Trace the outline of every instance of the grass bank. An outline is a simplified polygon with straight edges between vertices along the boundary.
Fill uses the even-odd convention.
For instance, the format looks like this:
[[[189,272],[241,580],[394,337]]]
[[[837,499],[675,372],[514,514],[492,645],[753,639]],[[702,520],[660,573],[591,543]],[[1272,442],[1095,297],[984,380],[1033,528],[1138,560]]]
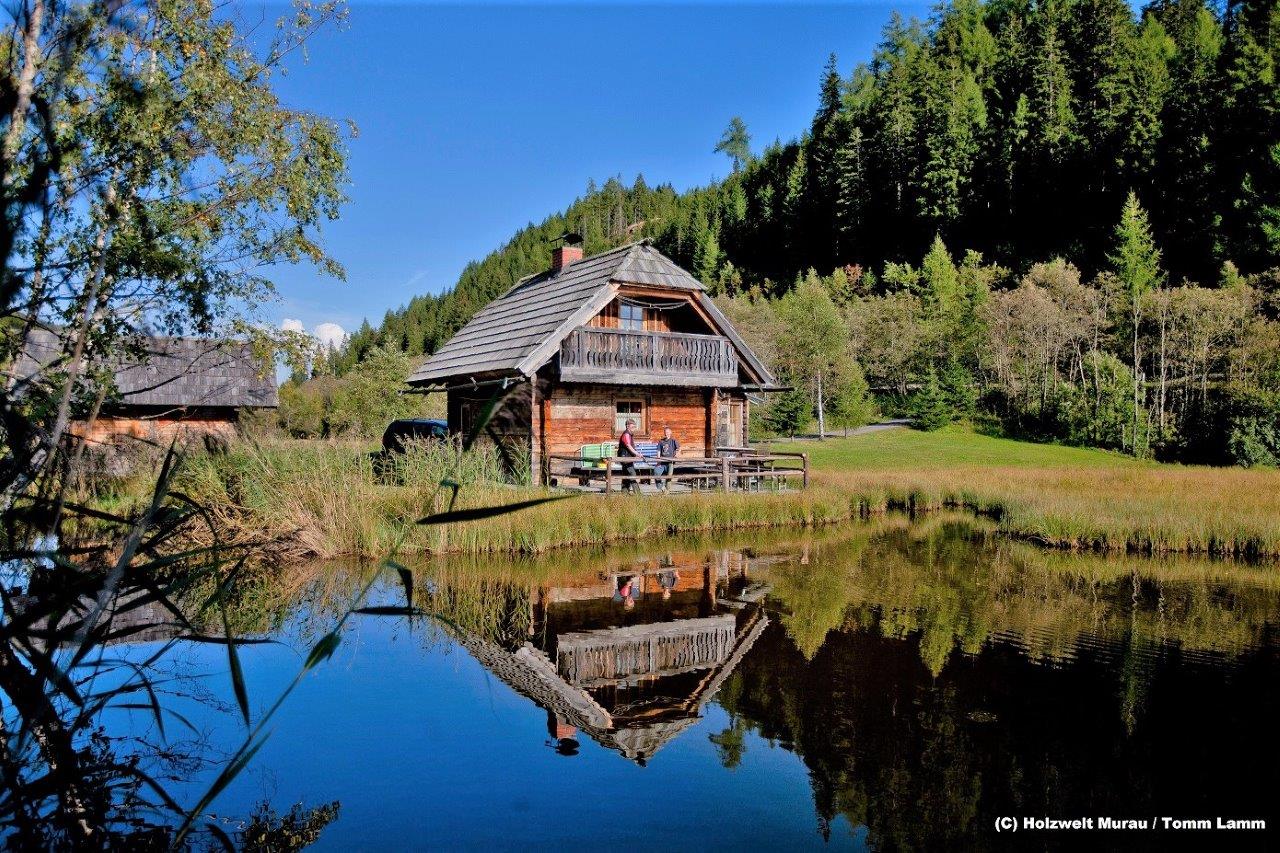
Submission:
[[[1221,556],[1258,557],[1280,555],[1280,471],[1172,465],[1139,461],[1105,451],[1018,442],[954,429],[931,433],[899,429],[809,445],[819,487],[849,495],[868,511],[905,507],[923,511],[956,505],[994,516],[1002,533],[1054,547],[1144,553],[1203,553]]]
[[[811,453],[814,485],[807,491],[782,495],[702,494],[682,496],[565,496],[542,490],[495,485],[493,460],[483,455],[466,458],[460,471],[452,454],[423,454],[406,460],[398,486],[378,483],[362,445],[284,440],[190,459],[181,474],[180,488],[208,508],[220,533],[236,540],[275,540],[296,556],[383,555],[399,542],[403,552],[534,553],[562,547],[605,544],[675,533],[828,524],[901,507],[920,511],[960,506],[990,515],[1003,534],[1060,548],[1136,553],[1196,553],[1248,557],[1280,555],[1280,472],[1159,465],[1100,451],[1032,444],[950,430],[930,434],[901,429],[787,446]],[[462,483],[455,509],[483,510],[557,498],[507,512],[441,525],[422,525],[415,522],[446,507],[435,486],[446,477]]]

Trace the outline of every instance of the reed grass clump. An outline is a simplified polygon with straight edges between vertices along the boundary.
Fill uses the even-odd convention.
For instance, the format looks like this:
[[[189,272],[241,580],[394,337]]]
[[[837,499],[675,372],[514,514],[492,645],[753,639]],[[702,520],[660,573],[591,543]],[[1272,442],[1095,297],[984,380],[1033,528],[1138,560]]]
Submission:
[[[495,451],[482,448],[466,452],[438,443],[413,447],[387,472],[376,471],[367,446],[340,442],[288,441],[244,445],[186,461],[178,485],[216,518],[215,528],[229,540],[270,542],[300,556],[381,555],[397,544],[406,552],[535,553],[570,546],[598,545],[677,533],[828,525],[895,510],[920,513],[958,507],[990,517],[999,533],[1054,548],[1150,554],[1192,553],[1251,558],[1280,555],[1280,473],[1273,471],[1167,465],[1139,462],[1109,453],[1022,443],[951,431],[931,435],[904,430],[813,444],[813,483],[806,491],[757,494],[709,492],[673,496],[577,495],[506,483]],[[441,525],[417,525],[421,518],[445,509],[441,480],[460,483],[454,509],[502,507],[554,499],[484,518]]]

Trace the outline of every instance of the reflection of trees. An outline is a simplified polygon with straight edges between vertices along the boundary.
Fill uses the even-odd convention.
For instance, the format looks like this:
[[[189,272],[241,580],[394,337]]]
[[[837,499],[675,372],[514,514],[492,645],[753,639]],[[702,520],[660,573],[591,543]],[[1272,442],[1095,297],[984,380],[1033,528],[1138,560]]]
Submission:
[[[994,846],[985,828],[999,814],[1198,813],[1223,809],[1269,813],[1268,792],[1280,783],[1280,772],[1265,760],[1280,744],[1272,718],[1278,710],[1268,653],[1280,604],[1280,583],[1249,568],[1182,560],[1141,561],[1049,553],[984,537],[969,524],[953,519],[930,527],[882,531],[876,536],[818,536],[808,549],[810,559],[768,569],[782,617],[763,637],[720,699],[732,719],[800,755],[809,768],[820,829],[842,814],[854,825],[867,825],[871,844],[888,850]],[[1255,582],[1227,583],[1227,572]],[[1262,775],[1251,781],[1241,766]]]
[[[1069,658],[1082,635],[1114,642],[1126,638],[1144,655],[1153,647],[1172,644],[1204,654],[1229,653],[1255,645],[1280,605],[1280,578],[1267,570],[1184,558],[1155,560],[1058,553],[982,536],[968,521],[954,516],[925,528],[881,528],[872,532],[820,537],[808,546],[811,560],[770,567],[769,573],[788,633],[808,658],[817,651],[828,631],[839,627],[872,629],[886,637],[915,638],[929,671],[939,674],[954,651],[975,654],[992,635],[1017,634],[1032,658]]]
[[[936,677],[921,660],[917,638],[895,639],[858,629],[833,632],[810,661],[774,623],[735,675],[745,689],[720,697],[730,715],[761,736],[797,753],[809,770],[818,821],[824,826],[843,814],[854,826],[867,825],[869,842],[878,849],[968,849],[995,846],[999,838],[988,831],[992,818],[1002,814],[1214,813],[1220,809],[1267,815],[1280,773],[1269,758],[1280,745],[1274,725],[1277,703],[1265,652],[1246,652],[1236,673],[1168,660],[1150,673],[1152,695],[1161,694],[1162,701],[1148,703],[1142,725],[1131,732],[1119,714],[1120,691],[1112,661],[1102,651],[1082,652],[1071,661],[1045,667],[1004,642],[986,646],[976,656],[955,658]]]

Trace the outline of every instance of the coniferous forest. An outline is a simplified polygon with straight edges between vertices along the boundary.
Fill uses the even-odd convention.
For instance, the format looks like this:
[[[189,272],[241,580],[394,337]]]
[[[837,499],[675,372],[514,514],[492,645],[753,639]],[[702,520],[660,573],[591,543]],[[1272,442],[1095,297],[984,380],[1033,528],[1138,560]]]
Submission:
[[[547,268],[554,238],[569,229],[584,234],[588,254],[645,236],[707,284],[796,389],[796,398],[761,408],[761,430],[792,432],[815,418],[846,423],[869,410],[858,401],[870,387],[885,410],[915,412],[926,423],[985,418],[1006,432],[1198,461],[1274,464],[1280,460],[1280,127],[1280,4],[1257,0],[1217,5],[1198,0],[1160,0],[1137,12],[1123,0],[957,0],[938,6],[926,22],[892,16],[872,57],[848,70],[834,55],[818,75],[818,108],[799,140],[753,147],[747,125],[735,117],[716,146],[734,170],[722,181],[688,191],[612,178],[464,270],[452,291],[419,297],[359,332],[315,372],[346,374],[377,348],[418,356],[436,350],[479,309],[523,275]],[[799,347],[786,317],[796,310],[830,315],[830,340]]]

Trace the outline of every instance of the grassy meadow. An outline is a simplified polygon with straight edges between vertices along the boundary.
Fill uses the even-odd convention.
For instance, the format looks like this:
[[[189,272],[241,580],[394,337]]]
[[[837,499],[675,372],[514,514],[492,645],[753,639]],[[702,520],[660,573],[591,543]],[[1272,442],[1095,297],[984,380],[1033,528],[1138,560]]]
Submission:
[[[809,444],[818,486],[853,496],[870,512],[898,506],[921,511],[956,505],[992,515],[1003,533],[1054,547],[1145,553],[1180,552],[1251,557],[1280,554],[1280,473],[1274,470],[1172,465],[1141,461],[1106,451],[1030,443],[990,437],[954,428],[932,433],[901,429]]]
[[[497,460],[480,451],[459,459],[451,452],[412,453],[402,462],[395,485],[375,478],[364,444],[284,440],[242,445],[222,454],[194,456],[185,463],[177,486],[207,509],[213,523],[191,532],[194,540],[258,541],[295,556],[381,556],[391,552],[537,553],[557,548],[611,543],[679,533],[833,524],[897,509],[921,512],[957,506],[987,515],[1000,533],[1055,548],[1123,553],[1197,553],[1246,558],[1280,556],[1280,471],[1160,465],[1102,451],[1028,443],[984,436],[956,428],[929,433],[900,428],[822,442],[782,442],[777,447],[811,453],[813,476],[809,490],[782,494],[703,493],[679,496],[573,495],[496,483]],[[437,487],[446,478],[461,484],[453,510],[474,510],[476,515],[444,524],[419,524],[420,519],[449,509],[449,491]],[[514,506],[514,510],[490,514],[488,509]]]

